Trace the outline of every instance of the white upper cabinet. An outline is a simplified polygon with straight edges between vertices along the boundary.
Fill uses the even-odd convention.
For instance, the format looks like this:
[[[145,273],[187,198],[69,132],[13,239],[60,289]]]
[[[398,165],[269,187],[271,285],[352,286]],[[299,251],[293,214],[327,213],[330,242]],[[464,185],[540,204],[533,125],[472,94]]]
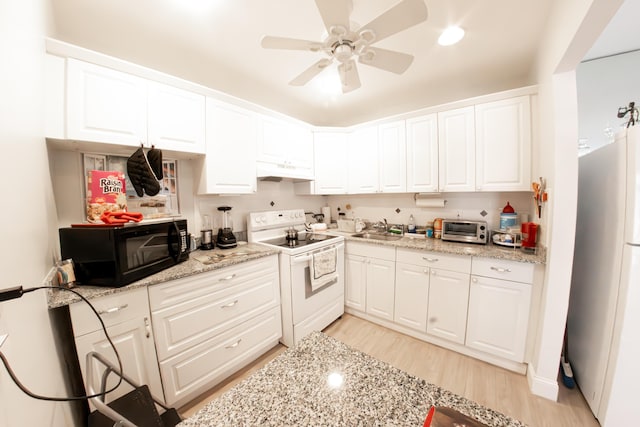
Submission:
[[[159,148],[164,148],[176,151],[199,153],[205,152],[205,96],[167,85],[149,81],[148,86],[148,144],[154,145]]]
[[[72,59],[67,59],[67,138],[74,140],[102,142],[135,146],[147,141],[147,82],[142,78],[96,65]]]
[[[439,157],[439,192],[468,192],[475,191],[475,139],[474,106],[462,108],[438,113]]]
[[[198,194],[250,194],[256,191],[256,179],[255,158],[257,135],[258,119],[255,113],[232,105],[215,101],[211,98],[207,98],[206,110],[207,138],[206,145],[207,149],[200,175],[200,181],[198,189]]]
[[[205,153],[205,96],[151,81],[130,74],[69,58],[67,62],[67,99],[66,120],[67,124],[66,139],[136,146],[142,144],[149,147],[153,144],[158,148],[174,151],[193,153]]]
[[[379,191],[378,141],[378,130],[377,126],[373,126],[356,130],[348,135],[348,182],[349,186],[348,190],[349,194],[375,193]]]
[[[476,191],[529,191],[531,178],[531,116],[529,95],[499,101],[475,105],[476,137]]]
[[[409,119],[406,120],[406,149],[407,157],[406,161],[407,187],[408,192],[438,192],[438,138],[437,113]]]
[[[313,179],[314,173],[313,168],[314,162],[313,135],[310,129],[304,126],[291,123],[281,120],[262,115],[257,158],[258,162],[257,168],[259,176],[279,176],[284,177]]]
[[[314,148],[315,180],[313,194],[321,194],[325,195],[334,194],[347,194],[348,182],[348,161],[347,157],[344,153],[347,142],[347,134],[343,132],[314,132]]]
[[[399,193],[406,192],[406,149],[405,120],[393,122],[378,126],[379,140],[379,150],[380,192],[392,192]]]

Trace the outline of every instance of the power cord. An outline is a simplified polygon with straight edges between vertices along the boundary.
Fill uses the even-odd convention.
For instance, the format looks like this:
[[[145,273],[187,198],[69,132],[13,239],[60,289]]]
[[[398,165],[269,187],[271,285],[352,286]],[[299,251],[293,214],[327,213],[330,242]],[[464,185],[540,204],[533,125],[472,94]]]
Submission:
[[[75,294],[87,303],[98,319],[100,323],[105,335],[115,354],[118,362],[118,372],[113,371],[120,377],[117,384],[107,391],[90,395],[66,397],[55,397],[39,395],[31,391],[25,386],[21,382],[16,376],[4,354],[0,350],[0,357],[9,375],[18,388],[30,397],[41,400],[52,401],[71,401],[86,400],[92,398],[104,396],[116,390],[121,384],[123,380],[122,375],[123,368],[120,356],[114,344],[108,334],[105,324],[95,308],[85,297],[78,292],[71,289],[59,286],[41,286],[24,289],[21,286],[0,291],[0,302],[11,299],[18,298],[27,293],[42,289],[58,289],[68,291]]]

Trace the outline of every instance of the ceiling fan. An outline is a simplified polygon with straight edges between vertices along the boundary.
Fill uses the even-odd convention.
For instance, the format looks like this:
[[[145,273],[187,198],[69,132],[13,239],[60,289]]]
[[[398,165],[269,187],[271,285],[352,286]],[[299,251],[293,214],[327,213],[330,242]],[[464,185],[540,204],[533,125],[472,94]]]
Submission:
[[[263,36],[261,43],[262,48],[311,51],[321,53],[326,55],[288,83],[294,86],[303,86],[325,69],[335,60],[339,63],[338,68],[343,93],[349,92],[361,86],[355,58],[361,63],[398,74],[404,73],[412,63],[413,56],[405,53],[373,47],[372,44],[426,20],[428,15],[424,0],[403,0],[367,24],[359,28],[349,20],[353,5],[351,0],[314,0],[319,11],[326,29],[326,35],[322,41],[318,42],[283,37]]]

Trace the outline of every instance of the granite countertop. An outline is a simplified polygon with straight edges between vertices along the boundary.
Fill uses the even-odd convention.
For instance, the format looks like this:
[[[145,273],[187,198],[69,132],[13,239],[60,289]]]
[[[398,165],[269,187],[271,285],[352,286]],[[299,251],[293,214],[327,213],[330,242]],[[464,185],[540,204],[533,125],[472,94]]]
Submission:
[[[73,290],[90,299],[147,286],[161,283],[238,264],[278,253],[277,249],[257,244],[242,244],[232,249],[197,250],[189,254],[188,260],[125,286],[117,288],[98,286],[76,286]],[[52,309],[80,301],[78,296],[70,292],[50,289],[48,293],[48,307]]]
[[[356,233],[342,232],[330,228],[329,233],[344,236],[346,241],[350,241],[402,248],[430,251],[458,255],[467,255],[472,256],[538,264],[546,264],[546,252],[543,247],[539,247],[536,253],[528,253],[524,252],[518,248],[517,249],[499,246],[491,243],[485,245],[443,241],[439,239],[419,237],[410,237],[405,234],[401,239],[388,241],[370,239],[352,236]]]
[[[331,426],[421,426],[431,406],[450,407],[489,426],[525,427],[523,423],[409,374],[317,331],[307,336],[294,347],[287,350],[251,376],[228,391],[179,424],[182,427],[211,426],[302,426],[314,425]]]

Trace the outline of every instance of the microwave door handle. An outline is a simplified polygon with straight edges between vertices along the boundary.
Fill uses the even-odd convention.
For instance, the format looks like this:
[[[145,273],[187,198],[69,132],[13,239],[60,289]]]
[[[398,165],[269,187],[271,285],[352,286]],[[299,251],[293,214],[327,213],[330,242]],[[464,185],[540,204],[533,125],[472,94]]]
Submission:
[[[173,248],[172,236],[175,231],[176,242],[180,241],[179,240],[179,229],[177,224],[175,221],[171,223],[172,227],[169,228],[168,235],[168,248],[170,256],[171,256],[177,264],[178,261],[179,253],[174,251]]]

